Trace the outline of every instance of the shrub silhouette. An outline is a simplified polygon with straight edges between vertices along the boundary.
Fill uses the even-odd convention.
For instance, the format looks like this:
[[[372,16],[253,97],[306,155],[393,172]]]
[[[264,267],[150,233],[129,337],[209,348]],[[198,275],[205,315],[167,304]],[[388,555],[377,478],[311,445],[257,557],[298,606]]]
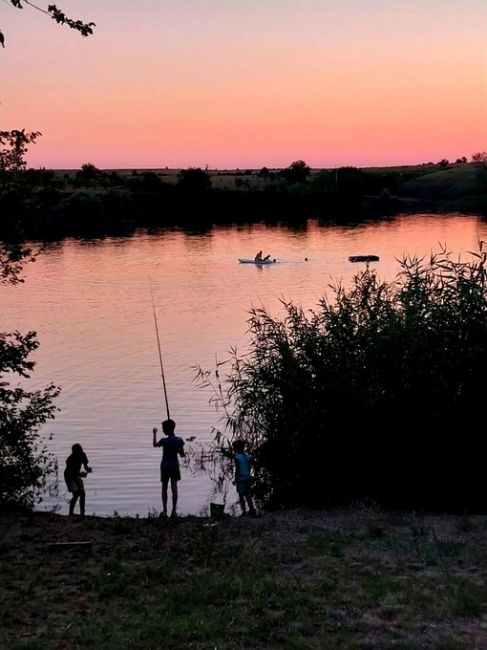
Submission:
[[[181,190],[191,194],[203,193],[211,188],[211,176],[206,172],[200,168],[188,168],[179,172],[178,185]]]
[[[285,179],[288,184],[294,184],[305,183],[311,171],[309,166],[303,160],[293,161],[290,166],[280,172],[281,176]]]
[[[381,282],[375,271],[369,268],[355,276],[352,287],[335,286],[332,300],[323,299],[316,310],[307,314],[293,303],[285,304],[285,317],[279,321],[263,310],[252,310],[249,322],[251,335],[250,353],[244,357],[233,354],[226,385],[216,390],[218,404],[225,407],[227,424],[233,434],[249,440],[256,471],[255,492],[267,507],[344,504],[367,499],[389,506],[451,510],[482,509],[484,501],[484,426],[478,423],[485,390],[484,375],[487,362],[487,308],[485,254],[474,252],[467,262],[455,261],[445,249],[428,259],[404,258],[394,282]],[[209,374],[202,373],[209,384]]]

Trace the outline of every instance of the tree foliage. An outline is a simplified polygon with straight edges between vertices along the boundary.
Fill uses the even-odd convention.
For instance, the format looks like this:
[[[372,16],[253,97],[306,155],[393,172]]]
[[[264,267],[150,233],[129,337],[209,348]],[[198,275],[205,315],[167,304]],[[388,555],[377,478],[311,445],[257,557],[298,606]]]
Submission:
[[[40,434],[40,427],[48,420],[53,418],[56,410],[53,401],[59,393],[59,388],[51,384],[42,389],[29,391],[20,383],[28,379],[36,364],[29,358],[39,345],[34,331],[24,335],[17,331],[8,333],[0,331],[0,505],[11,502],[32,505],[35,500],[39,498],[49,479],[56,476],[57,465],[54,456],[47,450],[44,437]],[[0,284],[23,282],[20,275],[24,261],[34,258],[32,251],[19,245],[8,246],[3,244],[0,247]]]
[[[53,403],[60,389],[52,384],[37,390],[30,391],[24,386],[36,364],[30,358],[39,345],[35,332],[31,331],[26,334],[15,331],[9,333],[0,331],[0,505],[10,502],[32,505],[44,489],[49,477],[56,476],[57,468],[56,459],[47,449],[44,437],[39,428],[55,415],[56,408]],[[23,130],[0,131],[0,171],[15,179],[26,166],[25,158],[29,145],[34,143],[41,133]],[[23,282],[21,273],[24,261],[34,258],[31,250],[19,244],[0,244],[0,284]],[[59,24],[64,24],[86,36],[93,34],[94,24],[70,19],[54,4],[48,6],[47,10],[42,9],[28,0],[10,0],[11,4],[19,10],[28,5],[48,15]],[[0,29],[0,45],[5,48],[5,37]]]
[[[86,37],[93,34],[93,29],[96,25],[92,22],[86,23],[80,20],[74,20],[66,16],[66,14],[54,4],[49,4],[47,10],[42,8],[27,0],[10,0],[10,4],[19,9],[23,9],[24,5],[27,5],[36,9],[49,16],[59,24],[67,26],[79,32],[82,36]],[[2,31],[0,29],[0,45],[5,48],[5,37]]]
[[[31,248],[28,248],[17,243],[0,243],[0,285],[8,283],[13,284],[21,283],[24,281],[21,274],[25,261],[34,261],[36,255]]]
[[[249,441],[256,468],[256,494],[270,507],[346,504],[367,499],[390,506],[455,510],[485,509],[484,469],[481,464],[485,449],[483,427],[478,424],[484,398],[487,357],[487,291],[486,254],[474,252],[469,262],[454,261],[445,249],[429,260],[403,258],[398,276],[391,283],[381,282],[374,270],[368,268],[355,276],[352,287],[335,286],[332,300],[322,299],[318,309],[308,314],[291,303],[285,305],[284,319],[273,318],[264,310],[253,310],[249,323],[252,337],[249,356],[233,355],[226,385],[216,393],[218,404],[226,409],[226,424],[232,433]],[[205,375],[206,385],[212,381]]]
[[[484,152],[477,152],[472,155],[472,163],[483,167],[487,167],[487,152],[483,151]]]
[[[25,157],[27,153],[29,145],[34,143],[41,134],[40,132],[27,131],[23,128],[22,130],[0,131],[0,172],[5,171],[19,171],[25,169],[26,165]]]
[[[81,170],[76,173],[76,182],[81,185],[89,186],[93,184],[101,175],[100,170],[96,166],[91,163],[86,163],[82,165]]]
[[[350,197],[354,197],[359,195],[364,191],[366,182],[365,173],[360,169],[353,166],[345,166],[337,169],[334,174],[335,190],[341,194]]]
[[[294,162],[288,167],[281,171],[281,176],[285,179],[288,184],[292,184],[305,183],[311,171],[309,166],[303,160],[299,160]]]
[[[180,172],[178,180],[178,186],[184,191],[197,194],[202,193],[211,188],[211,178],[210,174],[200,168],[188,168]]]
[[[39,345],[35,332],[29,332],[25,335],[15,331],[11,333],[0,332],[0,505],[11,502],[32,505],[44,489],[50,476],[54,476],[57,468],[55,457],[46,449],[45,441],[39,430],[40,426],[53,417],[56,409],[53,402],[60,390],[52,384],[40,390],[28,391],[20,385],[13,386],[8,380],[14,377],[27,379],[36,364],[28,359]]]

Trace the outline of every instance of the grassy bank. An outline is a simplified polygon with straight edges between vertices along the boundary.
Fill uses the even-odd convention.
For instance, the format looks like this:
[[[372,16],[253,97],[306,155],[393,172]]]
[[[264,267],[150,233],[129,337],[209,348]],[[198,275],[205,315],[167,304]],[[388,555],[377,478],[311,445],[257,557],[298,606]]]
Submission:
[[[82,648],[114,650],[263,648],[267,649],[406,648],[436,648],[446,650],[487,647],[487,517],[420,516],[361,508],[354,510],[327,512],[294,511],[267,515],[258,519],[227,519],[220,521],[190,517],[172,521],[120,518],[73,520],[51,514],[0,515],[0,619],[0,647],[6,650],[71,650]],[[90,541],[91,548],[52,549],[48,544],[69,541]]]

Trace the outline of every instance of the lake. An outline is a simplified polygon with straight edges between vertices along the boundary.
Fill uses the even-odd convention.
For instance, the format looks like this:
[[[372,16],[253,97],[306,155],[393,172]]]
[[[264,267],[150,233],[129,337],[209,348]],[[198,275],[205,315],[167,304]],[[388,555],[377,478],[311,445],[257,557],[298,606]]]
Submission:
[[[61,475],[72,444],[79,441],[85,449],[95,472],[86,479],[87,514],[107,515],[118,513],[145,516],[153,509],[160,510],[159,449],[152,448],[152,428],[166,418],[150,289],[152,283],[161,343],[171,416],[177,423],[176,433],[184,437],[195,436],[200,445],[212,440],[212,427],[221,427],[220,416],[208,402],[210,395],[196,387],[194,365],[212,369],[216,358],[224,360],[231,345],[246,353],[248,309],[263,306],[276,315],[281,313],[280,299],[290,300],[312,309],[338,279],[346,283],[365,265],[349,263],[349,255],[374,254],[381,258],[374,265],[383,279],[392,278],[398,270],[397,259],[405,255],[428,255],[444,244],[457,255],[465,256],[487,237],[487,223],[477,216],[453,215],[410,215],[353,226],[321,225],[314,220],[301,227],[255,225],[220,227],[198,234],[174,229],[151,234],[142,231],[130,237],[87,241],[67,240],[49,246],[36,262],[26,267],[24,285],[1,288],[4,329],[36,330],[41,345],[36,355],[37,366],[30,384],[34,388],[52,381],[63,388],[57,402],[60,412],[44,431],[54,433],[50,448],[58,456]],[[179,509],[181,513],[206,514],[213,486],[207,475],[183,469]],[[265,267],[238,264],[238,257],[250,258],[261,249],[279,262]],[[62,481],[59,499],[47,499],[41,507],[61,506],[61,512],[67,512],[65,485]],[[229,504],[236,500],[230,485]]]

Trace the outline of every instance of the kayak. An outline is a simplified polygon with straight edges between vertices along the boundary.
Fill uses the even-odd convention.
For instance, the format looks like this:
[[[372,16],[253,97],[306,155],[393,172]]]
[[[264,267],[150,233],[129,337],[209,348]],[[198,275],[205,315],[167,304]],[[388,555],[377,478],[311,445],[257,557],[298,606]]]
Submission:
[[[249,259],[239,258],[239,263],[246,264],[253,264],[261,266],[262,265],[266,265],[276,263],[276,259],[262,260]]]

